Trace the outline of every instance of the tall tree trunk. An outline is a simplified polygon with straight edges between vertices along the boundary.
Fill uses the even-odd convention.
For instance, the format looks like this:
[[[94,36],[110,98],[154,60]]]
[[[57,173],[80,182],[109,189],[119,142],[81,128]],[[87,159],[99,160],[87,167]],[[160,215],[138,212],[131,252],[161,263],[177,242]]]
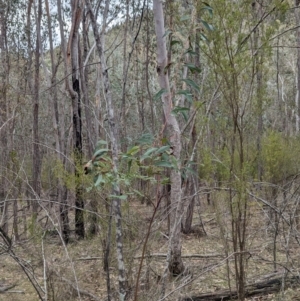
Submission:
[[[154,110],[153,105],[154,107],[154,105],[151,92],[150,93],[149,80],[149,73],[150,57],[149,53],[150,47],[150,28],[149,19],[151,18],[149,12],[150,8],[149,7],[149,0],[147,0],[147,4],[146,25],[146,46],[145,44],[146,50],[146,63],[145,70],[146,78],[145,78],[148,96],[149,97],[149,101],[151,116],[151,125],[152,133],[154,133],[155,129]]]
[[[177,167],[172,169],[170,174],[171,190],[171,210],[170,214],[171,222],[171,231],[169,240],[168,261],[168,267],[170,272],[175,276],[181,274],[184,270],[184,265],[181,256],[181,227],[182,211],[183,207],[181,195],[181,176],[180,172],[181,138],[179,126],[175,116],[171,114],[172,108],[172,97],[170,89],[168,73],[164,71],[168,64],[168,60],[165,37],[164,16],[162,2],[161,0],[153,0],[153,8],[157,46],[157,71],[160,88],[165,90],[162,96],[163,109],[166,121],[167,131],[173,152],[173,155],[177,163]]]
[[[82,24],[82,32],[83,50],[83,54],[82,59],[79,60],[80,70],[81,86],[83,94],[83,98],[82,101],[84,105],[85,120],[86,126],[86,133],[87,143],[88,157],[91,158],[93,154],[97,140],[96,141],[97,136],[95,132],[95,126],[96,120],[93,119],[92,109],[89,97],[89,87],[88,82],[89,66],[82,63],[87,59],[88,53],[88,43],[89,25],[86,8],[83,13]]]
[[[60,126],[64,123],[60,120],[64,118],[59,116],[58,98],[57,91],[57,83],[56,74],[59,63],[55,64],[52,31],[52,22],[50,13],[49,4],[48,0],[45,0],[46,11],[48,22],[49,40],[51,63],[51,70],[52,74],[51,79],[49,77],[49,85],[51,86],[51,90],[52,114],[52,119],[54,131],[56,152],[57,159],[64,167],[66,163],[64,153],[64,148],[63,143],[64,139],[63,128]],[[68,208],[66,203],[67,197],[66,198],[67,190],[59,178],[57,181],[57,199],[60,205],[60,222],[62,237],[65,243],[69,243],[70,229],[69,223]]]
[[[262,181],[263,164],[261,156],[262,156],[261,151],[261,142],[263,130],[263,103],[263,99],[262,64],[262,55],[263,55],[261,50],[259,50],[260,36],[259,28],[257,28],[254,33],[254,38],[255,66],[257,90],[256,89],[257,103],[257,143],[258,165],[258,181]],[[262,6],[259,2],[255,2],[255,5],[252,5],[256,19],[257,23],[262,17]]]
[[[75,232],[78,238],[84,238],[85,233],[84,218],[84,203],[82,193],[82,186],[80,182],[80,174],[79,169],[82,165],[82,124],[81,115],[80,88],[79,65],[79,33],[78,33],[82,15],[83,5],[81,0],[72,0],[71,4],[72,10],[72,24],[67,50],[67,62],[71,65],[72,77],[72,86],[68,85],[68,89],[72,100],[73,130],[73,144],[75,163],[75,176],[76,180],[75,195]]]
[[[7,28],[8,4],[1,0],[0,7],[0,38],[1,62],[2,64],[0,74],[1,78],[0,89],[1,94],[0,101],[0,143],[2,151],[1,154],[1,159],[0,163],[2,168],[4,168],[0,173],[1,177],[0,182],[0,226],[5,233],[8,234],[8,207],[7,196],[9,180],[7,180],[10,176],[3,176],[9,173],[4,169],[8,166],[9,152],[12,146],[10,142],[12,139],[10,131],[10,124],[9,120],[10,116],[10,105],[7,100],[7,91],[9,83],[9,58],[7,50]]]
[[[192,168],[194,174],[189,174],[186,183],[187,186],[185,190],[189,195],[193,195],[189,202],[187,209],[186,214],[185,220],[183,224],[183,233],[190,233],[192,230],[193,215],[194,211],[195,201],[199,201],[199,196],[196,194],[199,189],[198,166],[197,162],[198,160],[197,152],[193,150],[195,150],[197,146],[198,139],[197,138],[197,131],[195,119],[192,124],[191,134],[192,150],[192,155],[190,161],[194,162]],[[199,48],[200,40],[200,30],[196,28],[195,37],[195,54],[194,63],[196,67],[200,70],[200,46]],[[195,77],[195,82],[199,81],[199,74],[200,73],[196,72]],[[200,20],[201,17],[199,12],[196,19]],[[198,94],[194,100],[199,101],[199,95]],[[197,11],[201,11],[198,8]]]
[[[297,67],[296,86],[296,132],[299,133],[300,129],[300,26],[300,0],[295,0],[295,4],[296,8],[294,9],[296,22],[296,30],[297,50]]]
[[[116,178],[118,177],[118,164],[119,142],[118,125],[115,116],[110,83],[104,50],[105,40],[105,29],[110,0],[106,0],[103,18],[102,37],[99,33],[95,16],[92,9],[90,1],[86,0],[87,8],[89,12],[90,16],[97,49],[100,60],[104,92],[106,100],[107,112],[112,152],[113,172]],[[125,270],[123,252],[123,238],[122,225],[121,202],[118,197],[120,194],[119,182],[115,182],[113,186],[113,195],[117,196],[113,200],[113,212],[116,224],[116,238],[117,254],[119,278],[119,297],[120,301],[125,300],[127,287],[127,283],[125,274]]]
[[[42,9],[42,5],[41,0],[38,0],[37,4],[36,23],[36,35],[35,58],[34,88],[33,101],[33,141],[32,174],[32,180],[33,178],[32,186],[34,194],[33,211],[34,219],[37,217],[38,203],[41,191],[40,175],[41,171],[41,164],[39,142],[39,102],[40,80],[40,54],[42,50],[41,47],[41,27]]]
[[[126,121],[126,87],[127,79],[129,64],[129,57],[126,61],[127,55],[127,40],[129,21],[129,0],[126,0],[126,17],[124,25],[124,32],[123,53],[123,73],[122,77],[123,77],[122,89],[122,93],[121,114],[121,119],[122,131],[121,135],[122,135],[121,139],[125,142],[123,146],[122,145],[122,149],[126,150],[126,147],[127,141],[125,141],[127,135],[126,132],[126,125],[125,127]]]

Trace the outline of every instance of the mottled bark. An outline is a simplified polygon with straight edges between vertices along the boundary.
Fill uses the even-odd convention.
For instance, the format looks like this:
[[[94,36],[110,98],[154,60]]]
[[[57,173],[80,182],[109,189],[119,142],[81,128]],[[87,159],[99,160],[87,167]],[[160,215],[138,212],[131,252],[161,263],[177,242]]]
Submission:
[[[72,85],[68,85],[68,90],[72,100],[73,129],[73,146],[75,162],[75,176],[76,180],[75,195],[75,232],[78,238],[84,238],[85,233],[84,218],[83,209],[84,211],[84,203],[82,193],[82,189],[80,181],[80,174],[79,169],[82,165],[82,127],[80,93],[79,61],[79,51],[78,47],[79,39],[79,26],[81,21],[83,6],[82,0],[74,0],[71,5],[72,9],[72,24],[67,50],[67,59],[68,63],[71,67],[72,77]]]
[[[163,109],[166,121],[168,135],[173,151],[173,155],[177,163],[177,167],[172,169],[170,174],[171,190],[171,206],[170,210],[171,228],[168,256],[168,263],[169,271],[175,276],[180,274],[185,270],[181,256],[181,223],[183,206],[182,202],[181,193],[182,193],[181,186],[180,161],[181,151],[181,138],[179,126],[175,116],[171,114],[172,108],[173,107],[168,74],[165,69],[168,64],[168,60],[165,37],[164,17],[162,3],[160,0],[153,0],[153,7],[155,28],[157,43],[157,71],[160,88],[165,90],[165,92],[162,96]]]
[[[105,40],[104,38],[107,16],[109,9],[109,0],[105,0],[105,6],[103,20],[102,36],[100,36],[95,16],[89,0],[87,0],[86,3],[89,12],[96,44],[98,55],[100,59],[104,93],[106,99],[106,103],[110,137],[112,150],[113,172],[117,180],[118,176],[118,165],[119,141],[118,125],[115,116],[113,102],[108,73],[108,69],[106,63],[106,59],[104,51]],[[119,278],[119,297],[120,301],[125,299],[127,287],[123,254],[123,242],[121,206],[121,202],[118,197],[120,194],[120,190],[119,183],[116,181],[113,186],[113,195],[116,195],[116,198],[113,198],[113,214],[115,218],[116,226],[116,239],[117,255]]]

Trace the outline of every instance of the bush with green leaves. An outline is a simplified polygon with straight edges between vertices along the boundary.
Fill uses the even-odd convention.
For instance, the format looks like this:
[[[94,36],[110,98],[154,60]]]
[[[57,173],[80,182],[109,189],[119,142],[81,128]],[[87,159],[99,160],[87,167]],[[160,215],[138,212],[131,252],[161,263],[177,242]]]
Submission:
[[[119,184],[122,189],[122,195],[118,196],[109,196],[112,197],[116,197],[124,200],[131,194],[141,195],[141,192],[133,188],[133,185],[136,180],[141,180],[153,183],[157,183],[159,177],[159,184],[169,184],[169,179],[165,177],[164,170],[166,168],[173,168],[177,169],[178,165],[176,160],[172,153],[172,147],[168,144],[160,146],[153,146],[153,137],[145,135],[136,141],[135,145],[131,147],[124,153],[119,153],[117,176],[113,171],[113,163],[110,150],[107,146],[107,141],[99,141],[98,146],[91,160],[84,166],[86,173],[92,173],[94,177],[94,182],[93,187],[89,187],[88,190],[94,188],[98,189],[108,185],[112,187],[117,183]],[[183,169],[181,174],[184,174]]]

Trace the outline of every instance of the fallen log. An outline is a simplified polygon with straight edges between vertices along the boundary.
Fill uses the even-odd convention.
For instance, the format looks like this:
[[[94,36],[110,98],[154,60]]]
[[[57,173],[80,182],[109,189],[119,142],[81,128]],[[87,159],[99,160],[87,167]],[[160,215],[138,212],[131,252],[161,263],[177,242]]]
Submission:
[[[300,276],[291,276],[281,277],[283,276],[275,278],[261,281],[245,286],[245,297],[249,297],[257,295],[265,295],[279,292],[283,287],[283,280],[284,282],[284,289],[286,289],[300,283]],[[223,290],[209,293],[205,293],[195,296],[182,298],[181,301],[217,301],[236,300],[238,297],[236,290]]]

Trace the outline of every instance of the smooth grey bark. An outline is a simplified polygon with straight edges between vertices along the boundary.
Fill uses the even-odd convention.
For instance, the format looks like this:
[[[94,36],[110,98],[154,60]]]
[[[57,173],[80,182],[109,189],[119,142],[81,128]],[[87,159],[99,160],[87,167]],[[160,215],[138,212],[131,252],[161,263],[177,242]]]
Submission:
[[[49,41],[51,64],[51,78],[49,78],[49,84],[51,87],[51,92],[50,97],[52,105],[52,120],[54,132],[55,140],[55,146],[57,159],[64,167],[66,163],[64,152],[64,146],[63,141],[65,140],[64,136],[64,132],[62,127],[63,123],[62,121],[63,117],[59,115],[58,97],[57,88],[57,80],[56,75],[58,67],[58,63],[55,63],[53,42],[52,31],[52,23],[49,6],[49,1],[45,0],[45,4],[47,16],[49,37]],[[64,186],[62,181],[58,178],[56,190],[57,198],[60,205],[60,225],[61,229],[62,237],[65,243],[69,242],[70,231],[68,209],[66,202],[67,198],[67,188]]]
[[[106,100],[106,104],[109,128],[113,167],[113,172],[117,180],[118,177],[118,165],[119,141],[118,125],[115,116],[112,95],[110,85],[110,83],[104,50],[105,38],[105,29],[107,17],[109,9],[110,0],[105,0],[105,7],[103,17],[103,22],[102,35],[100,36],[94,12],[93,12],[90,1],[86,0],[87,8],[89,12],[98,54],[100,61],[104,93]],[[120,194],[120,190],[119,183],[116,181],[113,187],[113,195],[117,196],[112,201],[112,209],[116,224],[116,241],[117,255],[119,278],[119,297],[120,301],[125,300],[127,287],[127,283],[125,273],[125,269],[123,251],[122,215],[121,212],[121,201],[118,197]]]
[[[89,21],[87,17],[87,12],[85,8],[83,12],[82,23],[82,40],[83,44],[82,59],[79,60],[80,69],[81,87],[83,93],[82,102],[84,106],[85,120],[86,127],[87,145],[88,157],[91,158],[93,154],[93,151],[95,147],[97,140],[96,141],[97,136],[95,132],[95,124],[96,120],[94,120],[92,112],[92,108],[89,97],[89,83],[88,79],[89,71],[89,67],[87,63],[84,67],[83,61],[84,63],[87,58],[88,54],[89,34]]]
[[[7,179],[8,177],[6,169],[3,167],[8,166],[9,155],[12,145],[12,139],[10,122],[8,122],[10,117],[10,110],[8,101],[7,96],[7,91],[9,84],[9,58],[7,44],[7,21],[9,4],[1,1],[0,6],[0,36],[1,64],[2,64],[0,73],[1,79],[0,88],[1,92],[0,103],[0,140],[2,152],[1,153],[1,158],[0,162],[3,169],[0,173],[1,177],[0,186],[0,226],[5,233],[8,233],[8,201],[7,203],[8,186]]]
[[[177,167],[172,169],[170,173],[171,191],[171,206],[170,210],[171,230],[169,241],[169,246],[167,259],[168,263],[168,268],[172,275],[176,276],[184,272],[184,265],[181,256],[181,225],[183,206],[182,197],[180,165],[181,149],[181,137],[179,125],[174,115],[171,114],[172,108],[173,107],[168,74],[165,69],[168,64],[168,60],[165,37],[164,16],[162,2],[161,0],[153,0],[153,8],[157,46],[157,71],[160,88],[165,90],[162,96],[162,102],[170,144],[173,150],[173,155],[177,163]]]

